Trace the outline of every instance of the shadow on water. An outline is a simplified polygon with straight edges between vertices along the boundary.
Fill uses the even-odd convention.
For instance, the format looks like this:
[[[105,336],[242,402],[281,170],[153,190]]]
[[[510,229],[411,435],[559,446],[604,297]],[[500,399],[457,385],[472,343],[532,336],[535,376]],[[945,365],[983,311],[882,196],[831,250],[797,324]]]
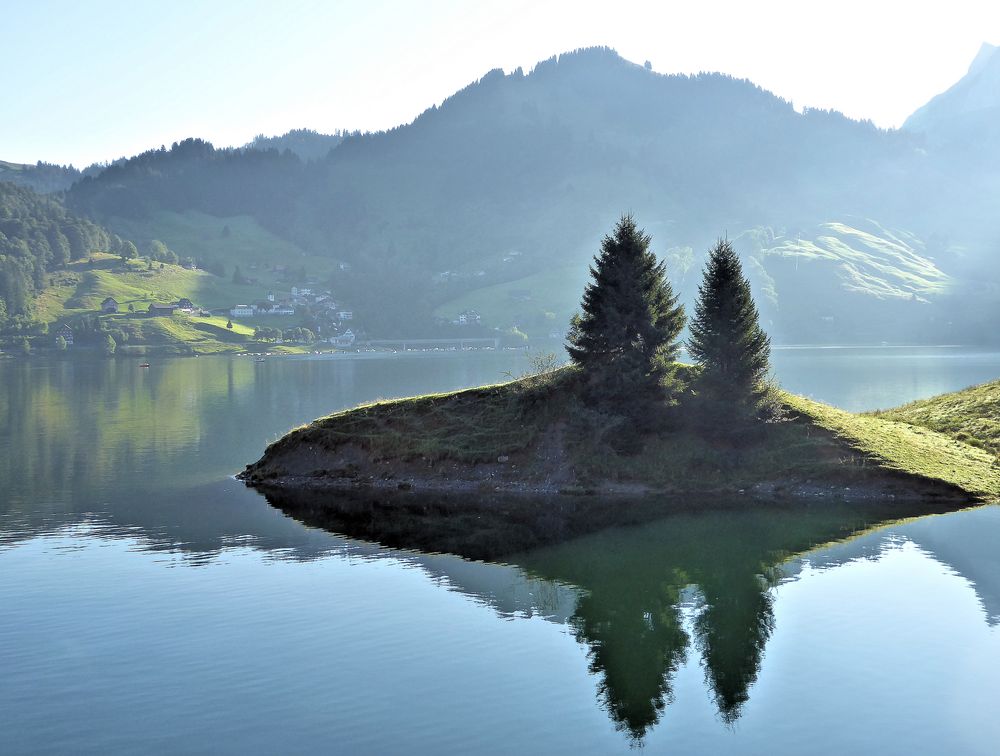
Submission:
[[[537,579],[575,586],[580,594],[569,621],[577,640],[589,650],[590,670],[598,680],[598,701],[619,729],[638,745],[672,700],[673,678],[692,652],[699,654],[707,687],[723,722],[731,724],[739,718],[759,672],[768,639],[774,631],[773,588],[784,575],[780,566],[796,555],[902,519],[947,511],[941,504],[822,501],[685,500],[519,499],[481,497],[308,493],[264,490],[270,504],[305,524],[395,548],[448,552],[472,559],[503,560]]]

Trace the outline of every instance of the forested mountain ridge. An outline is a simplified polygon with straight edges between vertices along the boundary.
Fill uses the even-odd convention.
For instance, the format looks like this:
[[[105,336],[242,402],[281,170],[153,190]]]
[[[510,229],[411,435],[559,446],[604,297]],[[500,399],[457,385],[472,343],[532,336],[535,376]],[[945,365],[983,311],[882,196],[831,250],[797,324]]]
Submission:
[[[82,176],[82,172],[72,166],[60,166],[40,161],[35,164],[20,164],[0,160],[0,182],[8,182],[27,187],[41,193],[59,192],[69,188],[71,184]]]
[[[748,82],[717,74],[661,75],[624,60],[610,49],[598,48],[567,53],[540,63],[529,73],[493,71],[408,124],[387,132],[348,136],[322,159],[305,161],[287,150],[218,150],[196,139],[146,153],[77,183],[68,194],[69,206],[116,228],[117,219],[128,218],[131,226],[160,210],[251,216],[265,228],[310,253],[353,264],[353,287],[382,332],[421,332],[454,301],[475,304],[474,292],[509,284],[558,330],[564,316],[530,282],[560,268],[585,269],[603,229],[625,208],[635,213],[664,256],[690,249],[689,265],[699,266],[702,252],[717,235],[765,228],[778,237],[798,238],[827,223],[854,227],[850,218],[873,219],[879,228],[912,237],[911,249],[939,272],[946,284],[912,298],[908,314],[882,317],[900,304],[874,287],[853,285],[843,273],[854,265],[850,245],[831,245],[819,256],[794,245],[769,261],[772,267],[798,249],[812,274],[796,281],[770,273],[763,255],[749,268],[756,287],[777,286],[781,307],[773,313],[779,339],[786,323],[808,339],[811,326],[837,340],[851,340],[849,325],[832,331],[794,303],[824,300],[826,310],[860,309],[873,321],[864,338],[882,340],[910,339],[896,327],[911,320],[918,336],[927,322],[943,322],[941,301],[968,278],[980,289],[995,276],[995,265],[984,277],[981,262],[989,229],[982,188],[991,175],[957,170],[918,133],[884,130],[823,110],[796,111],[791,104]],[[907,280],[907,271],[885,270],[887,279]],[[878,265],[892,267],[904,257],[888,255]],[[990,284],[978,294],[993,297]],[[517,324],[514,316],[495,325]]]
[[[294,129],[281,135],[268,137],[262,134],[258,135],[243,148],[263,151],[270,150],[284,151],[289,150],[303,160],[316,160],[326,157],[331,150],[339,146],[349,133],[339,130],[331,134],[324,134],[308,129]]]

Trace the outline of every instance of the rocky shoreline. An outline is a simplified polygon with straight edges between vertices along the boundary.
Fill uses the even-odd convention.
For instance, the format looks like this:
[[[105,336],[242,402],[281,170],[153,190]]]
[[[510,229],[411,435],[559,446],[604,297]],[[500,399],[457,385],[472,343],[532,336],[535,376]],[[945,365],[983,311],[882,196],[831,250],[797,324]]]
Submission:
[[[932,499],[942,501],[976,503],[967,492],[939,481],[925,480],[885,470],[883,480],[871,480],[846,486],[808,480],[787,480],[759,482],[740,487],[694,488],[660,487],[632,481],[580,481],[562,474],[554,478],[517,477],[515,464],[503,469],[509,462],[469,465],[452,464],[449,471],[437,470],[433,473],[416,474],[412,465],[370,462],[363,468],[356,464],[338,470],[315,468],[309,471],[264,471],[258,465],[250,465],[236,476],[250,487],[323,492],[387,491],[420,494],[498,494],[520,496],[607,496],[628,498],[654,496],[746,496],[750,498],[863,501],[911,501]]]

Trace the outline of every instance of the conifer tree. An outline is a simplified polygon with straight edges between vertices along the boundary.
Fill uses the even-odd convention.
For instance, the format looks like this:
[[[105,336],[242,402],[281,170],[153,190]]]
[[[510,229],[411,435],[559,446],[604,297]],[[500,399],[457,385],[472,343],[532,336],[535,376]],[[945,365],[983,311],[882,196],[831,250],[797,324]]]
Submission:
[[[618,222],[611,235],[605,237],[590,269],[592,279],[585,289],[582,302],[582,315],[575,316],[570,331],[567,348],[573,362],[581,367],[594,394],[625,409],[627,414],[635,414],[630,409],[639,411],[645,401],[663,399],[663,380],[679,349],[678,337],[685,323],[684,312],[666,277],[664,265],[649,248],[651,238],[637,227],[632,215],[624,215]]]
[[[758,413],[767,394],[766,379],[769,370],[770,340],[759,324],[758,313],[736,252],[729,240],[720,240],[710,252],[690,329],[689,352],[701,367],[696,389],[702,402],[702,410],[712,420],[722,420],[727,417],[734,420],[746,419]]]

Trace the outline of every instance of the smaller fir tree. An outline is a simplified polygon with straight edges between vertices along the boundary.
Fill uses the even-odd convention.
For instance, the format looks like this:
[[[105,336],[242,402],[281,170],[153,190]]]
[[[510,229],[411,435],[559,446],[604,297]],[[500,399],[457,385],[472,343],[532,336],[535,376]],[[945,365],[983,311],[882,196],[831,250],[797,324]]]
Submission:
[[[752,297],[749,284],[742,271],[741,263],[731,243],[721,239],[710,252],[690,329],[689,352],[701,368],[696,384],[702,412],[711,423],[729,419],[737,422],[759,415],[767,394],[766,378],[769,371],[770,340],[759,324],[758,312]]]
[[[603,239],[600,251],[590,269],[592,280],[585,289],[582,302],[582,315],[574,316],[566,347],[573,362],[583,369],[591,395],[623,414],[641,418],[651,403],[662,402],[664,379],[679,350],[678,337],[685,323],[684,312],[666,277],[664,265],[649,248],[651,238],[637,227],[632,215],[625,215],[618,222],[612,234]]]

